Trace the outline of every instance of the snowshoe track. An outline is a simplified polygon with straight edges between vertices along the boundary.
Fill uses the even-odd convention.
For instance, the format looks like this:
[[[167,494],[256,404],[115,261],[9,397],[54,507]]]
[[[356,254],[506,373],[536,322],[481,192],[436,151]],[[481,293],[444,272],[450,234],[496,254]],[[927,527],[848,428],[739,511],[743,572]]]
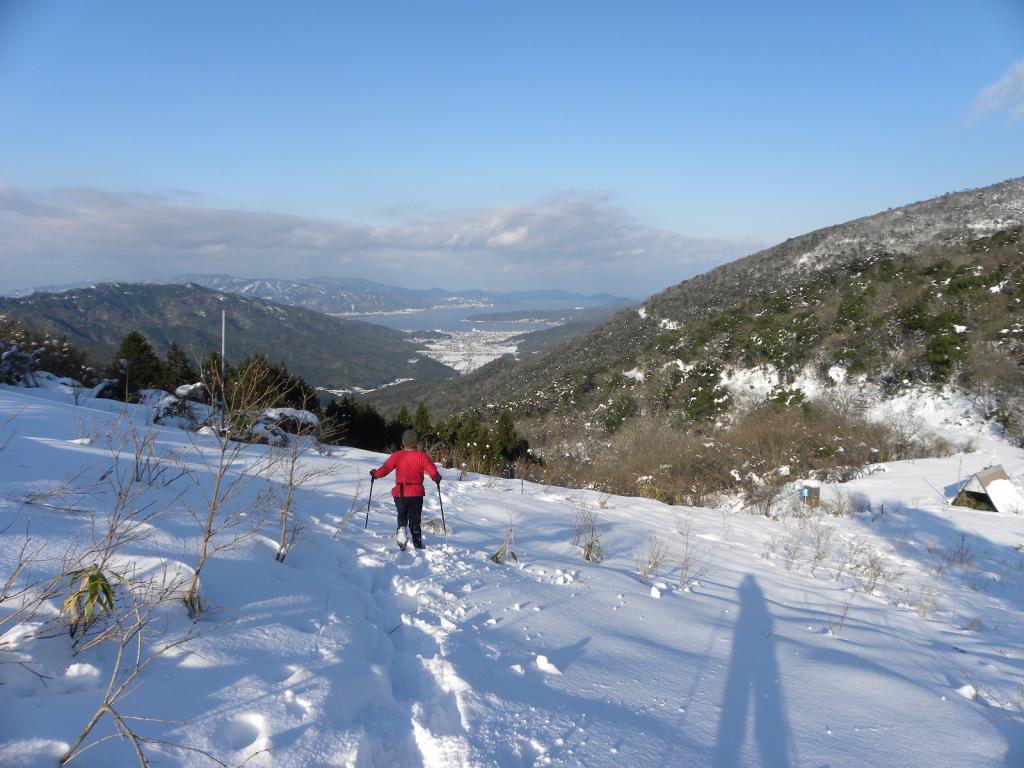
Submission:
[[[361,665],[364,671],[358,678],[338,677],[339,697],[352,701],[351,691],[362,687],[361,705],[353,713],[343,706],[334,710],[338,716],[358,722],[363,729],[355,763],[358,768],[382,768],[396,765],[430,768],[472,766],[460,696],[466,687],[445,657],[445,640],[460,609],[454,596],[446,593],[436,576],[443,575],[442,553],[434,549],[418,553],[400,552],[393,558],[382,545],[373,555],[374,566],[361,568],[349,575],[365,588],[359,599],[364,620],[362,635],[354,645],[356,659],[342,665],[347,668]],[[370,557],[362,559],[363,567],[370,563]]]

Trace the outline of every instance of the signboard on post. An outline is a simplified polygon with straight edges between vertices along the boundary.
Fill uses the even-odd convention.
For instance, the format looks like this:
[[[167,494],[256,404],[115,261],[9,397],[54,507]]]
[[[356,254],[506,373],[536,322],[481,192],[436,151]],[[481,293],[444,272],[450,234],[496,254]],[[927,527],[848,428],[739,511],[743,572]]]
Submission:
[[[804,505],[814,508],[818,507],[820,502],[820,483],[813,480],[808,480],[803,482],[803,486],[801,489],[801,498]]]

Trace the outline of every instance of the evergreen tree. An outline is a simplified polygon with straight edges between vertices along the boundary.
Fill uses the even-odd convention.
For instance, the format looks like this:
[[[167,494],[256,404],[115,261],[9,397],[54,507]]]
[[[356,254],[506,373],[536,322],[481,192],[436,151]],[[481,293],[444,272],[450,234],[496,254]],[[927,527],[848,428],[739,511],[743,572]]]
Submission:
[[[368,450],[380,451],[388,446],[392,438],[392,431],[383,417],[370,405],[364,402],[355,400],[352,396],[347,395],[342,398],[332,400],[326,408],[324,414],[334,441],[338,443]]]
[[[165,357],[164,368],[164,388],[172,393],[179,385],[195,383],[197,379],[197,373],[191,364],[187,354],[173,341]]]
[[[423,402],[419,402],[417,406],[413,419],[413,428],[421,437],[433,433],[433,429],[430,420],[429,414]]]
[[[394,423],[401,426],[403,430],[406,429],[411,428],[413,423],[407,407],[403,404],[396,418]]]
[[[222,398],[224,382],[222,379],[221,370],[222,361],[219,352],[211,351],[201,360],[199,370],[199,380],[204,384],[211,402],[219,402]],[[234,374],[233,367],[225,364],[223,379],[230,381]]]
[[[134,393],[141,389],[161,386],[165,380],[163,364],[144,335],[136,331],[131,331],[124,337],[118,347],[111,368],[120,381],[122,389],[128,393]]]
[[[479,441],[479,433],[481,425],[478,418],[473,414],[466,414],[460,421],[456,434],[456,447],[458,451],[468,455],[478,455],[480,446]]]
[[[504,409],[498,419],[493,436],[494,448],[498,455],[505,459],[515,459],[519,440],[510,410]]]
[[[487,459],[488,462],[493,461],[495,457],[495,453],[494,444],[490,428],[485,424],[479,422],[478,426],[476,440],[476,449],[474,453],[479,456]]]
[[[455,447],[457,443],[458,435],[461,423],[460,417],[452,415],[437,425],[437,437],[444,443],[449,446]]]
[[[270,363],[263,354],[255,354],[246,359],[228,379],[229,387],[234,378],[258,377],[258,381],[252,382],[258,391],[273,392],[274,396],[270,400],[270,407],[287,407],[318,411],[319,405],[316,389],[308,384],[300,377],[291,373],[283,363]]]

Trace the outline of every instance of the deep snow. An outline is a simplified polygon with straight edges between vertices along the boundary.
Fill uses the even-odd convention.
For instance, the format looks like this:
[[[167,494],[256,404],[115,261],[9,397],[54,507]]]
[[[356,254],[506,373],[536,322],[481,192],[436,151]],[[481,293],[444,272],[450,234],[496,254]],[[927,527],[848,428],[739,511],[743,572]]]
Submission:
[[[426,553],[398,553],[393,542],[393,505],[378,482],[365,531],[367,472],[384,457],[350,448],[303,458],[307,466],[328,472],[295,501],[303,534],[283,564],[274,562],[273,527],[214,558],[202,573],[203,592],[212,607],[197,624],[203,635],[155,660],[120,707],[121,713],[177,722],[135,721],[138,732],[202,749],[231,766],[663,766],[1024,766],[1020,681],[1024,678],[1024,518],[950,507],[945,501],[960,478],[998,462],[1018,484],[1024,471],[1024,455],[952,405],[924,398],[919,407],[948,435],[971,435],[977,450],[949,458],[897,463],[844,486],[823,486],[823,502],[864,510],[844,517],[783,515],[779,520],[471,475],[460,482],[454,469],[444,471],[444,509],[451,531],[447,538],[428,532]],[[160,454],[175,452],[202,478],[214,439],[147,424],[149,409],[92,400],[77,408],[57,385],[37,390],[0,389],[0,582],[9,575],[27,534],[52,557],[88,536],[91,516],[103,516],[111,500],[102,494],[59,495],[28,505],[25,496],[67,483],[81,485],[101,477],[113,462],[106,441],[131,419],[141,434],[152,429]],[[67,635],[51,631],[59,599],[30,624],[0,628],[0,766],[53,765],[100,703],[113,662],[113,648],[102,645],[76,656]],[[140,579],[193,566],[196,524],[186,509],[202,504],[195,485],[186,478],[146,487],[144,499],[163,511],[117,563]],[[572,541],[574,516],[582,505],[598,513],[606,561],[586,564]],[[649,584],[639,579],[633,557],[645,549],[652,530],[670,545],[673,558]],[[132,746],[114,738],[74,760],[72,766],[134,765]],[[196,752],[148,746],[154,765],[213,765]],[[522,567],[491,563],[511,520]],[[280,486],[280,477],[259,476],[239,499],[243,505]],[[183,607],[166,607],[170,636],[191,626]],[[270,449],[253,445],[238,461],[255,462]],[[689,577],[680,580],[680,553],[690,544]],[[438,499],[428,496],[425,516],[437,517]],[[50,559],[37,565],[39,574],[57,567]],[[14,605],[0,603],[0,622]],[[113,732],[105,719],[97,735]]]

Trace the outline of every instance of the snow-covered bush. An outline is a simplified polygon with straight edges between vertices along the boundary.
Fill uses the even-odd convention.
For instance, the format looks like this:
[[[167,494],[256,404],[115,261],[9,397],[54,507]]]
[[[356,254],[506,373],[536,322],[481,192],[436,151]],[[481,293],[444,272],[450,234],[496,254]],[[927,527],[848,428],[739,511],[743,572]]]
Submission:
[[[0,339],[0,383],[15,384],[32,387],[38,386],[32,374],[39,369],[39,364],[44,349],[31,343],[14,343]]]
[[[152,419],[156,424],[177,426],[184,429],[193,430],[197,429],[202,420],[209,414],[209,409],[201,405],[166,394],[155,404]]]

